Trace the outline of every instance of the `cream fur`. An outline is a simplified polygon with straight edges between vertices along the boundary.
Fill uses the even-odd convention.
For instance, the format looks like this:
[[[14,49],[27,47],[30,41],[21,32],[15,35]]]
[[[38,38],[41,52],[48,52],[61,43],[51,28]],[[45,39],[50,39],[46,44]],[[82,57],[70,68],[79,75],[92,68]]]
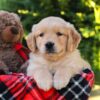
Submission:
[[[53,17],[49,17],[47,18],[42,20],[37,26],[38,29],[40,29],[39,31],[41,31],[41,27],[42,27],[42,29],[46,27],[47,28],[43,30],[45,30],[50,34],[50,33],[46,30],[48,30],[52,32],[52,28],[49,27],[52,27],[50,23],[53,23],[55,25],[59,23],[60,27],[65,31],[62,32],[66,32],[67,35],[69,33],[62,28],[63,27],[65,26],[62,26],[66,24],[68,30],[74,30],[72,34],[71,32],[69,38],[71,39],[65,40],[68,38],[65,38],[66,36],[62,38],[60,38],[60,42],[58,42],[58,41],[55,35],[52,34],[48,36],[50,37],[48,38],[45,35],[45,41],[42,38],[41,41],[41,43],[46,41],[49,39],[52,39],[49,41],[53,41],[57,46],[55,46],[55,47],[57,51],[56,56],[55,54],[50,56],[50,54],[48,54],[48,58],[45,54],[44,44],[40,44],[43,46],[40,46],[36,41],[40,41],[39,39],[37,39],[32,35],[36,34],[34,35],[38,34],[36,28],[35,30],[32,28],[31,38],[30,36],[27,40],[29,48],[33,51],[30,54],[29,65],[27,71],[27,75],[31,76],[36,80],[37,84],[40,88],[44,90],[48,90],[52,87],[57,88],[55,89],[60,89],[65,87],[68,83],[71,77],[72,77],[76,74],[81,73],[82,69],[87,68],[91,68],[89,64],[81,57],[78,49],[77,48],[77,47],[79,43],[80,38],[77,31],[74,28],[72,24],[68,23],[63,20],[59,18]],[[35,52],[34,46],[32,50],[31,45],[34,44],[33,41],[33,36],[36,40],[35,39],[35,44],[36,46],[39,45],[36,51]],[[72,49],[69,50],[68,48],[67,51],[65,46],[69,43],[71,44],[67,47]],[[72,43],[75,43],[73,39],[77,39],[75,41],[77,42],[76,45]],[[59,54],[59,52],[61,48],[63,53]],[[62,43],[63,43],[63,46],[59,44]],[[67,43],[65,43],[67,41],[71,41]],[[58,29],[57,29],[58,31],[60,30]],[[47,25],[48,27],[45,26]],[[64,41],[64,43],[63,42],[61,41]],[[72,45],[71,47],[69,46]],[[51,18],[51,22],[50,21]],[[54,22],[53,21],[54,18]],[[32,40],[32,44],[31,42]],[[59,55],[61,56],[57,56]],[[53,57],[51,58],[49,57]],[[53,58],[54,57],[54,60]]]

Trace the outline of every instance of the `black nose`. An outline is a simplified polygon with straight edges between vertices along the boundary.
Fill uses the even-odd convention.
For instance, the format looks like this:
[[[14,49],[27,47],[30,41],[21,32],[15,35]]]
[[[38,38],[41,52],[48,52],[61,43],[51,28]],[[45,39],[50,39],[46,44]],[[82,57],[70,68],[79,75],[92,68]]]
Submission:
[[[44,45],[46,46],[46,50],[49,52],[53,52],[54,50],[54,43],[52,42],[48,42]]]
[[[11,29],[10,29],[12,33],[13,34],[17,35],[19,32],[18,33],[18,28],[16,27],[11,27]]]

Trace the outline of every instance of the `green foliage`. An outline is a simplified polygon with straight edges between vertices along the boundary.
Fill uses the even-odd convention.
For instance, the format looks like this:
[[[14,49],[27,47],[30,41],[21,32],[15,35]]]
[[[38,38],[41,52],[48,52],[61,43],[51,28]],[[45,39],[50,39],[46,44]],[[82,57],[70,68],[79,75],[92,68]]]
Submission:
[[[34,24],[35,24],[41,20],[43,18],[49,16],[58,16],[64,18],[65,20],[70,22],[74,24],[77,29],[81,34],[83,38],[81,43],[79,47],[80,51],[82,52],[82,56],[90,62],[95,73],[96,74],[100,72],[100,0],[0,0],[0,9],[3,10],[12,11],[16,13],[18,13],[21,18],[23,24],[26,32],[26,34],[31,30],[31,26]],[[97,82],[99,79],[97,76],[96,78]]]

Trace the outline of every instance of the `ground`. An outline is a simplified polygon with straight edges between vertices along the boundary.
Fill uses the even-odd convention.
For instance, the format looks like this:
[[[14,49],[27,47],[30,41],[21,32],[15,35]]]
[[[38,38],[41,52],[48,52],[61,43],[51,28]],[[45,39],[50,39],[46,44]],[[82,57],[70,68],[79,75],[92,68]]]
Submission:
[[[100,100],[100,85],[94,85],[93,89],[92,90],[91,95],[89,99],[90,100]]]

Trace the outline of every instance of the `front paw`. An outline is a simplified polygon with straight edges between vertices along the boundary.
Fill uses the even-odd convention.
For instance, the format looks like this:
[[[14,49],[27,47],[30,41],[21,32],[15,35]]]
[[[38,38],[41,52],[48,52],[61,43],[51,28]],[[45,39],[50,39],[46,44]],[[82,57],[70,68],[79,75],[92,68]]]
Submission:
[[[54,77],[54,85],[53,83],[55,89],[56,88],[58,90],[62,89],[62,88],[66,87],[69,82],[70,79],[66,74],[62,73],[56,73]]]
[[[40,70],[40,72],[34,75],[34,78],[39,88],[44,89],[42,90],[47,91],[52,87],[53,79],[52,81],[52,76],[49,72],[45,71],[41,72]]]

